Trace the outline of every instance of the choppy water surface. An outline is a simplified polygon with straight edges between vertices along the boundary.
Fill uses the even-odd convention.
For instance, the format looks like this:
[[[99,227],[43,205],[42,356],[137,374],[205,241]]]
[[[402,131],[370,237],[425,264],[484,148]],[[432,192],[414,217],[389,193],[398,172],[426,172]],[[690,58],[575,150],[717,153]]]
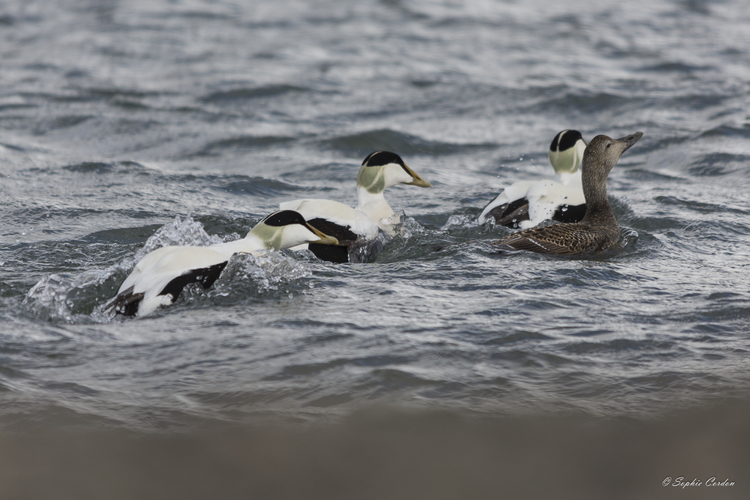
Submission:
[[[0,167],[3,216],[0,220],[0,415],[6,422],[57,415],[139,429],[174,428],[196,419],[223,421],[323,419],[362,406],[388,404],[489,415],[572,410],[604,416],[648,414],[745,392],[748,379],[750,191],[750,13],[741,2],[666,1],[632,2],[484,2],[394,1],[336,2],[66,1],[13,1],[0,4]],[[145,251],[167,244],[206,244],[240,237],[284,200],[319,196],[355,204],[355,175],[364,156],[377,148],[395,151],[435,188],[393,187],[386,194],[393,207],[404,213],[403,234],[370,264],[336,265],[291,252],[234,259],[211,291],[188,290],[173,307],[143,319],[112,319],[101,310]],[[602,132],[616,138],[642,129],[646,134],[621,160],[610,176],[609,193],[627,245],[619,254],[566,260],[526,254],[496,255],[486,244],[458,245],[436,253],[434,245],[496,239],[510,230],[474,222],[482,207],[507,183],[553,175],[545,154],[555,132],[576,127],[589,139]]]

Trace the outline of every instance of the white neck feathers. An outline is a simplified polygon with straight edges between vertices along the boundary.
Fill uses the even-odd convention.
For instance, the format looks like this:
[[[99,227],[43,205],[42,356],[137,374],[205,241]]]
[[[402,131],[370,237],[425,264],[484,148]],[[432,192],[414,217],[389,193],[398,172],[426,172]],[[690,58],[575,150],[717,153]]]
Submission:
[[[384,218],[392,217],[395,213],[385,199],[383,192],[377,193],[372,193],[361,187],[357,188],[359,202],[357,208],[380,225],[380,221]]]

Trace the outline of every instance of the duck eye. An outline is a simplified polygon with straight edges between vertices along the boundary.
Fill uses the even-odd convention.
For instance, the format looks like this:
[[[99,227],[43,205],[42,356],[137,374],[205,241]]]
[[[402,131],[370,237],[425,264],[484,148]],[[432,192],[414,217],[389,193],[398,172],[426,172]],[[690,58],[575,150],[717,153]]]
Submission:
[[[606,148],[609,148],[611,144],[608,143],[606,146]]]

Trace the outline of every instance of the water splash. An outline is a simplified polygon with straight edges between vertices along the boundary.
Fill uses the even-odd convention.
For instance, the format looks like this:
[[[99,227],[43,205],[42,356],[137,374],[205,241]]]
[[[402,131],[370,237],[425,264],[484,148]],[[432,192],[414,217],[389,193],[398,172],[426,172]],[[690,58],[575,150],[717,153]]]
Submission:
[[[173,245],[178,246],[206,246],[223,242],[224,241],[221,237],[214,235],[210,235],[206,232],[201,223],[196,221],[188,214],[184,219],[178,215],[175,220],[159,228],[146,242],[143,248],[137,252],[133,258],[134,262],[138,262],[146,255],[156,249],[161,247]]]
[[[237,299],[249,296],[261,296],[270,292],[281,292],[285,294],[291,294],[290,285],[312,275],[312,271],[301,262],[283,252],[269,251],[255,255],[249,254],[236,254],[230,260],[227,266],[209,294],[214,297],[228,297],[234,295]]]
[[[23,301],[22,305],[35,316],[51,321],[76,322],[85,316],[84,311],[96,296],[95,292],[102,288],[103,283],[114,274],[113,267],[106,270],[99,270],[87,271],[76,275],[54,274],[44,277],[30,289]]]
[[[123,274],[130,271],[138,261],[150,252],[158,248],[169,245],[190,246],[204,246],[223,242],[221,237],[207,234],[201,223],[188,216],[184,217],[178,216],[171,222],[158,229],[135,254],[103,270],[92,270],[77,274],[53,274],[42,278],[30,289],[22,303],[25,308],[35,316],[51,321],[72,323],[101,322],[113,321],[114,313],[107,308],[107,300],[115,295]],[[282,255],[275,261],[272,253],[267,257],[247,257],[253,259],[246,267],[244,273],[248,277],[259,281],[258,291],[274,289],[286,278],[296,279],[305,275],[304,266]]]
[[[639,234],[635,229],[629,228],[623,228],[621,231],[622,234],[621,239],[621,245],[623,249],[634,246],[638,240]]]
[[[477,221],[477,219],[475,216],[465,215],[451,215],[441,229],[443,231],[449,231],[455,228],[468,228],[480,226]]]
[[[417,220],[412,217],[402,215],[401,222],[402,220],[402,238],[407,239],[417,236],[423,236],[429,233],[426,228],[420,224]]]

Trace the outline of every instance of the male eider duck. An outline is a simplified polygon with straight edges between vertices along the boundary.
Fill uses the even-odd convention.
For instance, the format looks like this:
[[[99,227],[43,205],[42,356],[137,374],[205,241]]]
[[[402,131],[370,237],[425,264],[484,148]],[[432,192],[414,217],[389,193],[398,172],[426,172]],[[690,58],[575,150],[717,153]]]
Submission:
[[[536,226],[544,220],[551,219],[561,222],[578,222],[584,217],[586,209],[581,182],[580,164],[587,144],[578,130],[563,130],[556,135],[550,146],[549,159],[559,178],[559,182],[551,180],[535,181],[520,181],[509,186],[484,208],[478,219],[478,223],[482,224],[493,219],[496,224],[516,228],[520,227],[524,229]]]
[[[258,224],[242,239],[203,247],[189,246],[167,246],[154,250],[141,259],[119,289],[118,293],[108,306],[118,314],[144,316],[151,313],[160,306],[170,305],[176,300],[185,286],[191,283],[200,283],[204,289],[209,288],[217,279],[233,255],[237,253],[255,253],[270,249],[277,250],[291,247],[302,243],[339,244],[337,239],[327,235],[309,225],[299,213],[290,210],[274,212],[265,218]]]
[[[582,166],[582,181],[587,209],[584,217],[579,223],[565,223],[543,227],[527,229],[493,243],[505,250],[525,250],[540,253],[560,255],[572,255],[604,250],[616,244],[620,238],[619,227],[607,198],[606,185],[608,175],[623,153],[632,146],[644,135],[641,131],[619,139],[612,139],[604,135],[596,136],[585,149]]]
[[[319,199],[304,199],[281,203],[280,209],[295,210],[301,213],[311,226],[338,239],[341,244],[327,247],[316,244],[311,244],[307,246],[315,255],[324,260],[335,262],[346,262],[362,259],[357,250],[363,250],[364,259],[379,249],[374,246],[381,245],[380,236],[381,231],[389,238],[395,234],[395,226],[400,220],[384,198],[385,189],[400,183],[422,187],[431,187],[430,183],[411,170],[397,154],[385,151],[378,151],[372,153],[365,158],[358,172],[357,181],[358,206],[353,208],[335,201]],[[294,249],[304,249],[305,245]]]

